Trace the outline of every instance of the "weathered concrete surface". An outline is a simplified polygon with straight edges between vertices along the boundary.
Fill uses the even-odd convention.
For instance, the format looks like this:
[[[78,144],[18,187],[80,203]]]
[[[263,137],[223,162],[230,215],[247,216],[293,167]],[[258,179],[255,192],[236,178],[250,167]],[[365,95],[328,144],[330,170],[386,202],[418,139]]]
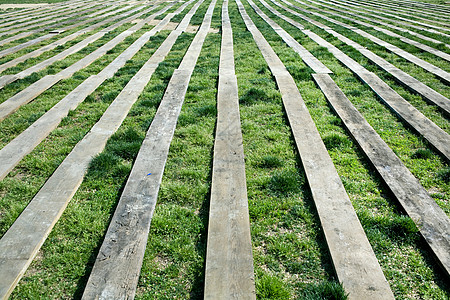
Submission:
[[[236,0],[240,12],[247,26],[273,74],[280,90],[287,115],[308,181],[334,265],[339,280],[349,294],[349,299],[394,299],[393,295],[364,232],[336,170],[293,79],[288,72],[279,58],[250,19],[240,1]]]
[[[237,79],[235,74],[232,30],[228,14],[228,0],[223,2],[222,13],[222,39],[219,72],[219,79],[217,101],[218,114],[214,150],[213,166],[206,260],[204,299],[216,300],[223,299],[256,299],[248,206],[243,143],[240,123]]]

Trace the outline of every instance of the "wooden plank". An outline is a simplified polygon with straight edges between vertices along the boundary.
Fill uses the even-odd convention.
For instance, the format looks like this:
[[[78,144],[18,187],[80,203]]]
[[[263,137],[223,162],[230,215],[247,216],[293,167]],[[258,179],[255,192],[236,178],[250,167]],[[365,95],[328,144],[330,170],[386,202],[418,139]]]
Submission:
[[[38,56],[41,54],[78,37],[78,36],[102,26],[103,25],[124,17],[131,14],[131,16],[116,23],[111,25],[79,42],[71,47],[47,59],[16,74],[3,76],[0,77],[0,89],[16,80],[23,78],[41,70],[57,61],[61,60],[72,54],[73,54],[95,41],[99,39],[107,33],[117,28],[123,24],[138,18],[152,9],[144,10],[138,13],[138,11],[142,9],[142,7],[138,7],[132,10],[102,21],[92,25],[87,28],[78,31],[53,43],[19,57],[4,64],[0,65],[0,72],[16,65],[32,57]]]
[[[307,49],[302,46],[291,36],[282,28],[265,14],[250,0],[247,0],[252,7],[262,19],[268,23],[272,28],[283,40],[287,45],[291,47],[294,51],[298,53],[303,62],[311,68],[314,72],[319,73],[333,73],[321,62],[310,53]],[[267,5],[266,7],[273,13],[279,13]]]
[[[449,31],[450,29],[445,28],[427,23],[422,22],[408,18],[404,18],[400,16],[393,14],[379,11],[371,9],[361,3],[356,2],[352,1],[344,1],[340,1],[346,3],[353,5],[361,6],[365,7],[361,9],[368,11],[369,11],[375,14],[382,14],[392,18],[394,18],[405,21],[409,23],[416,24],[427,27],[432,28],[439,31]]]
[[[15,21],[7,22],[4,23],[5,26],[0,27],[1,36],[13,33],[11,30],[17,28],[18,30],[22,30],[35,27],[37,26],[50,24],[54,22],[55,16],[52,14],[41,14],[41,15],[31,18],[28,21],[22,20],[19,23]],[[54,14],[58,14],[57,19],[62,19],[68,16],[70,17],[71,13],[76,12],[82,11],[86,9],[91,7],[98,6],[98,4],[93,4],[89,5],[85,5],[78,7],[75,6],[59,10]],[[29,27],[30,24],[34,27]],[[7,26],[7,24],[11,26]]]
[[[336,37],[341,41],[353,47],[375,64],[387,72],[406,87],[416,93],[422,96],[424,99],[437,106],[448,115],[450,115],[450,100],[446,97],[437,92],[413,77],[388,62],[375,54],[366,48],[338,33],[330,29],[324,29],[329,33]]]
[[[343,18],[360,25],[375,29],[375,30],[383,33],[389,36],[397,38],[403,42],[414,46],[422,50],[432,54],[448,61],[450,61],[450,55],[444,52],[419,42],[400,35],[389,30],[375,25],[345,16],[341,14],[331,12],[327,12],[328,14]],[[396,26],[390,24],[386,24],[390,29]],[[409,33],[412,31],[406,30],[401,30]],[[368,19],[373,23],[373,19],[365,18]],[[431,39],[434,42],[440,42],[435,40]],[[318,3],[312,1],[310,3]],[[359,16],[357,17],[364,18]],[[356,14],[351,14],[354,15]]]
[[[0,45],[4,45],[8,43],[30,35],[34,33],[42,32],[59,25],[72,21],[74,21],[70,19],[98,9],[96,8],[97,4],[91,4],[86,7],[78,8],[80,9],[69,10],[68,13],[57,17],[49,17],[50,20],[37,24],[33,24],[26,26],[2,32],[0,32],[0,37],[7,35],[10,35],[10,37],[0,40]],[[46,25],[52,24],[52,25],[45,27],[42,26]],[[1,52],[3,57],[4,50]],[[29,30],[29,29],[37,28],[34,30]],[[20,34],[16,33],[23,32]],[[62,21],[65,20],[65,22]],[[23,25],[19,24],[21,26]]]
[[[3,19],[7,18],[9,20],[23,20],[23,18],[32,17],[36,16],[34,15],[39,15],[43,13],[42,11],[52,11],[60,9],[67,6],[87,2],[86,0],[83,1],[63,2],[44,5],[41,7],[35,8],[37,7],[32,7],[30,8],[1,13],[0,18]]]
[[[281,61],[248,16],[240,0],[235,0],[246,25],[268,64],[275,78],[281,93],[285,109],[308,181],[339,281],[343,283],[344,287],[349,294],[349,299],[394,299],[393,295],[358,219],[352,205],[317,129],[298,90],[295,82],[286,69]]]
[[[395,54],[409,61],[431,73],[446,83],[450,85],[450,75],[449,73],[430,63],[417,57],[416,56],[405,51],[396,46],[382,40],[362,30],[336,20],[318,13],[310,11],[294,5],[286,0],[282,0],[282,1],[298,10],[308,14],[312,14],[325,19],[330,22],[344,27],[351,30],[356,33],[360,35],[369,39],[379,45],[384,47]],[[304,3],[299,0],[294,0],[299,3]]]
[[[446,17],[445,16],[441,16],[440,20],[433,19],[438,17],[433,14],[428,14],[427,12],[414,10],[407,12],[397,10],[399,9],[393,10],[389,5],[383,4],[385,5],[375,3],[371,1],[358,1],[358,4],[362,4],[367,10],[377,14],[384,14],[388,16],[398,18],[405,21],[410,22],[418,22],[418,20],[426,21],[428,25],[437,26],[436,29],[442,28],[445,30],[449,30],[444,27],[449,27],[448,23],[440,21],[441,20],[445,21]]]
[[[27,31],[17,34],[14,33],[14,35],[6,39],[0,40],[0,46],[20,39],[31,35],[35,33],[38,33],[54,29],[55,26],[59,26],[63,25],[67,23],[72,23],[72,24],[62,28],[59,28],[55,34],[50,32],[42,36],[27,41],[23,43],[0,51],[0,58],[14,53],[30,46],[51,38],[54,37],[57,32],[61,32],[66,31],[85,24],[91,22],[88,15],[84,17],[79,17],[84,21],[73,23],[74,19],[64,18],[63,17],[63,21],[56,23],[52,19],[52,25],[45,27],[41,27],[35,30]],[[70,16],[75,17],[95,10],[95,8],[85,11],[76,13]],[[98,12],[96,12],[90,15],[97,15]],[[15,30],[16,33],[21,30]]]
[[[127,37],[134,33],[156,17],[166,11],[176,3],[171,3],[158,12],[148,17],[144,20],[142,20],[132,27],[121,33],[105,44],[75,63],[54,75],[48,75],[35,82],[22,91],[16,94],[0,104],[0,122],[8,116],[13,113],[22,106],[30,102],[42,93],[60,80],[68,78],[78,71],[88,66],[96,60],[104,55]],[[0,173],[0,178],[2,178],[1,171]]]
[[[237,78],[235,74],[232,30],[228,13],[228,1],[224,0],[222,8],[222,35],[217,102],[218,113],[215,140],[213,166],[210,207],[208,229],[204,299],[256,299],[253,264],[245,169],[243,141],[240,122]]]
[[[216,1],[212,0],[202,24],[193,41],[187,51],[178,69],[174,71],[158,109],[140,149],[108,229],[86,286],[82,299],[133,299],[134,297],[148,237],[151,219],[153,214],[168,152],[190,79],[205,38],[209,30],[213,11]]]
[[[89,132],[73,149],[32,200],[24,211],[6,233],[0,241],[0,298],[7,297],[16,285],[37,253],[81,183],[92,158],[103,150],[109,137],[117,130],[147,84],[159,64],[165,57],[177,39],[168,38],[128,83]],[[179,8],[183,9],[194,0],[187,2]],[[13,249],[20,249],[19,253]]]
[[[55,17],[54,14],[63,15],[67,12],[70,12],[71,9],[75,10],[76,9],[82,7],[86,5],[86,3],[79,3],[73,5],[69,7],[55,7],[52,9],[48,9],[38,14],[28,15],[19,19],[15,18],[8,18],[8,22],[3,22],[0,25],[0,32],[6,31],[13,28],[21,27],[42,21],[47,20],[50,18]]]
[[[132,58],[142,47],[148,40],[152,36],[167,25],[168,21],[172,15],[169,15],[151,30],[145,33],[131,45],[106,67],[96,75],[91,76],[66,96],[34,123],[15,138],[0,150],[0,160],[2,163],[0,166],[0,181],[29,153],[53,130],[68,113],[70,110],[74,110],[82,101],[107,79],[113,77],[117,70],[125,65],[126,61]],[[173,6],[175,2],[170,4],[157,13],[142,21],[147,22],[152,18]]]
[[[359,64],[330,43],[311,31],[298,28],[305,34],[318,44],[328,49],[341,63],[347,67],[372,89],[383,102],[400,118],[405,122],[414,130],[421,135],[440,153],[448,160],[450,160],[450,136],[410,104],[390,87],[373,73],[368,71]],[[308,21],[310,19],[282,5],[276,1],[271,0],[277,5],[283,8],[287,11],[300,16]],[[328,31],[328,27],[316,21],[314,24]],[[293,20],[287,17],[282,18],[289,23]],[[290,23],[295,26],[295,22]]]
[[[325,74],[313,74],[314,79],[335,111],[339,116],[350,133],[366,155],[407,213],[415,223],[420,232],[436,256],[446,272],[447,276],[450,276],[450,221],[446,214],[436,203],[433,199],[414,176],[351,103],[331,78]]]
[[[416,32],[408,29],[410,28],[399,27],[389,23],[386,23],[376,19],[376,16],[371,17],[367,17],[358,13],[358,11],[335,3],[334,2],[332,7],[326,4],[330,3],[323,0],[317,0],[317,2],[310,0],[310,2],[327,8],[339,12],[342,16],[342,14],[346,14],[358,18],[391,28],[400,31],[405,32],[411,35],[413,35],[421,39],[432,42],[438,44],[443,44],[450,48],[450,44],[448,44],[442,41],[435,39],[429,37]],[[343,9],[338,9],[337,7],[345,8]],[[355,13],[351,13],[350,11],[357,12]]]
[[[412,24],[411,24],[407,22],[396,20],[392,18],[384,17],[382,15],[378,14],[371,14],[373,17],[398,24],[400,24],[408,28],[414,28],[418,30],[432,33],[444,36],[445,37],[450,37],[450,35],[438,30],[433,29],[429,28],[425,28],[425,27]],[[333,2],[344,3],[337,1],[339,0],[329,0]],[[361,11],[357,11],[357,13],[361,14]],[[299,3],[301,2],[296,1]]]

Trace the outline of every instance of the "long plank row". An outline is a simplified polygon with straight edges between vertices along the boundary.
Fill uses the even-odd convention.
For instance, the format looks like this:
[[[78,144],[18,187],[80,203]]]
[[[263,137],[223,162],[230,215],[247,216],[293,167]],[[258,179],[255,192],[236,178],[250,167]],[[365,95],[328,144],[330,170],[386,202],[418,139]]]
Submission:
[[[426,139],[440,152],[447,161],[450,161],[450,137],[447,133],[426,117],[388,85],[377,76],[363,67],[336,47],[312,31],[298,28],[305,34],[316,43],[328,49],[342,64],[346,66],[374,91],[380,99],[404,121]],[[322,28],[328,28],[328,27],[282,5],[275,0],[271,1],[289,12],[313,24]],[[297,24],[287,17],[284,17],[285,20],[295,26]],[[298,7],[285,0],[283,1],[295,8]]]
[[[295,141],[321,223],[336,272],[339,280],[350,294],[352,299],[360,299],[364,297],[369,297],[373,299],[395,299],[385,278],[352,205],[317,129],[300,94],[295,82],[279,58],[262,35],[246,12],[240,0],[235,0],[248,29],[252,34],[257,45],[269,66],[281,93],[284,106]]]
[[[450,114],[450,100],[446,97],[437,92],[413,77],[372,52],[365,47],[362,46],[350,39],[340,34],[328,27],[318,22],[308,18],[304,20],[309,21],[315,25],[336,37],[341,41],[353,47],[375,64],[395,78],[399,82],[414,92],[419,94],[426,100],[436,105],[447,114]],[[282,18],[286,17],[268,5],[263,1],[261,1],[265,7],[278,16]],[[301,24],[295,22],[295,27],[302,28]],[[300,17],[303,15],[290,11]],[[293,24],[294,20],[288,21]],[[285,9],[288,9],[283,6],[279,6]]]
[[[62,70],[56,74],[43,77],[26,88],[0,104],[0,121],[3,120],[22,106],[28,103],[44,92],[59,81],[71,77],[76,72],[88,66],[111,50],[126,38],[140,29],[155,18],[169,9],[169,7],[167,6],[155,14],[153,14],[145,19],[140,21],[132,27],[121,33],[105,44],[72,65]],[[153,10],[153,8],[149,8],[146,12]]]
[[[30,58],[38,56],[45,52],[64,44],[69,41],[74,39],[79,36],[102,26],[108,23],[113,22],[126,16],[126,18],[103,29],[79,42],[67,49],[41,62],[13,75],[5,75],[0,77],[0,89],[13,82],[19,79],[22,79],[49,66],[55,62],[63,59],[79,51],[88,45],[96,41],[109,32],[110,32],[122,25],[131,21],[147,13],[150,10],[143,10],[142,5],[136,8],[119,15],[104,20],[72,34],[62,39],[19,57],[4,64],[0,65],[0,72],[14,66]]]
[[[184,56],[179,66],[173,73],[157,111],[144,139],[116,208],[88,281],[82,299],[122,299],[133,298],[135,293],[146,246],[151,222],[170,146],[189,82],[210,26],[213,12],[217,1],[213,0],[209,6],[201,26]]]
[[[450,37],[450,35],[440,31],[434,29],[407,23],[399,20],[391,19],[393,18],[384,17],[378,14],[373,14],[369,12],[363,12],[366,17],[369,16],[368,17],[372,18],[372,21],[378,21],[375,19],[378,19],[383,20],[388,22],[388,24],[393,23],[404,26],[406,28],[413,28],[422,33],[430,33],[443,36],[444,37]],[[334,4],[332,5],[338,5],[344,9],[344,10],[351,11],[355,12],[359,17],[362,17],[361,13],[362,12],[358,10],[347,6],[343,3],[336,0],[332,0],[330,1]]]
[[[0,57],[4,57],[11,54],[15,53],[18,51],[47,40],[52,38],[56,35],[64,32],[84,25],[92,21],[93,20],[89,18],[96,16],[110,10],[107,8],[101,11],[97,11],[90,15],[86,17],[81,18],[80,17],[81,21],[75,20],[75,23],[70,19],[66,21],[57,23],[47,27],[42,27],[38,29],[34,30],[24,31],[23,33],[15,34],[8,38],[4,39],[0,41],[0,45],[6,45],[4,49],[0,51]],[[37,37],[15,46],[7,47],[7,43],[13,42],[22,38],[27,37],[36,33],[47,33]],[[58,27],[67,23],[73,23],[69,25],[64,27]],[[97,19],[101,18],[101,15],[96,18]],[[56,30],[54,26],[58,26]]]
[[[222,8],[222,38],[219,71],[219,78],[217,98],[217,124],[215,138],[208,231],[207,250],[205,266],[205,286],[204,299],[256,299],[253,264],[253,260],[248,205],[242,132],[240,123],[238,89],[237,78],[235,74],[232,30],[228,12],[228,1],[224,0]]]
[[[450,74],[444,70],[404,50],[383,40],[376,37],[360,29],[336,20],[318,13],[307,10],[295,5],[294,5],[286,0],[282,0],[287,4],[296,8],[296,10],[301,11],[306,14],[310,14],[315,15],[337,25],[344,27],[370,40],[379,45],[384,47],[393,53],[422,68],[431,73],[446,83],[450,85]],[[299,0],[294,1],[303,4],[305,3]],[[432,50],[434,48],[428,47]]]
[[[82,6],[78,9],[71,10],[66,14],[58,15],[58,17],[49,17],[50,20],[38,24],[34,24],[5,31],[0,33],[0,37],[9,36],[0,40],[0,45],[4,45],[9,43],[26,37],[34,33],[38,33],[46,31],[50,31],[54,28],[72,22],[74,18],[83,19],[79,17],[86,13],[89,13],[93,11],[98,10],[97,4],[91,4],[86,6]],[[96,11],[92,16],[98,14]],[[48,24],[50,26],[43,27]],[[71,29],[68,26],[64,28],[67,28]]]
[[[70,7],[56,11],[54,14],[59,14],[56,18],[53,14],[49,14],[41,15],[26,22],[22,20],[18,23],[13,21],[9,24],[5,22],[1,28],[0,27],[0,32],[4,35],[13,34],[20,31],[39,26],[47,25],[59,20],[72,17],[71,13],[77,12],[79,11],[83,11],[89,8],[98,6],[98,4],[94,4],[86,5],[84,3],[80,3],[78,6],[74,5],[73,7]],[[11,31],[16,28],[18,28],[18,31]],[[99,4],[103,4],[101,1]]]
[[[271,72],[282,97],[282,101],[293,137],[307,180],[337,276],[351,299],[394,299],[393,294],[330,157],[293,78],[247,12],[244,5],[249,5],[300,58],[314,73],[312,78],[355,141],[399,203],[414,222],[442,266],[446,275],[450,277],[450,224],[448,216],[436,203],[408,169],[355,108],[333,80],[333,72],[296,40],[281,26],[262,11],[261,5],[303,33],[320,46],[324,47],[374,91],[387,106],[420,135],[426,139],[450,162],[450,136],[424,116],[384,82],[323,38],[285,15],[263,0],[242,2],[235,0],[239,12]],[[134,299],[153,215],[170,146],[191,77],[210,28],[217,0],[211,0],[199,29],[178,67],[171,77],[155,116],[147,132],[111,220],[84,290],[83,299]],[[222,38],[218,82],[217,107],[217,124],[215,136],[204,289],[204,299],[256,299],[242,134],[240,126],[238,88],[234,66],[233,37],[228,10],[228,0],[224,0],[222,7]],[[169,53],[180,35],[186,31],[191,20],[204,0],[199,0],[127,84],[88,133],[72,150],[0,240],[0,298],[6,299],[20,280],[79,187],[93,157],[102,152],[109,138],[116,132],[150,80],[156,69]],[[154,13],[159,4],[145,8],[140,4],[124,6],[115,1],[113,10],[105,9],[86,17],[85,22],[104,19],[86,29],[93,30],[109,23],[117,22],[54,56],[16,74],[0,77],[0,88],[18,79],[24,78],[82,49],[117,27],[136,19],[137,23],[82,59],[57,74],[43,77],[0,105],[0,121],[50,88],[56,83],[93,63],[128,37],[159,16],[167,14],[155,27],[140,36],[99,73],[90,77],[73,90],[33,124],[0,150],[0,180],[4,179],[15,166],[56,128],[64,117],[139,52],[153,35],[166,27],[172,18],[181,13],[196,0],[181,1],[175,12],[165,13],[180,2],[167,2]],[[298,12],[312,13],[285,0],[290,8],[272,0],[273,4],[327,32],[354,48],[396,79],[449,114],[449,100],[377,55],[329,27]],[[81,35],[82,29],[71,35],[5,64],[4,70],[29,58],[38,56]],[[344,25],[349,29],[364,36],[364,32],[349,25]],[[151,12],[143,21],[138,18]],[[84,8],[90,4],[80,1]],[[64,5],[54,6],[56,11]],[[335,25],[345,24],[334,20]],[[403,50],[395,48],[396,53]]]
[[[448,61],[450,61],[450,55],[442,51],[419,42],[400,35],[390,30],[365,22],[360,21],[349,17],[344,16],[341,14],[336,13],[328,12],[328,14],[342,18],[354,23],[371,28],[375,29],[375,30],[383,33],[392,37],[397,38],[401,41],[407,44],[412,45],[422,50],[432,54]],[[351,28],[349,25],[347,28]]]
[[[339,12],[343,16],[348,15],[358,19],[362,19],[388,28],[394,29],[401,32],[404,32],[424,40],[437,44],[443,44],[450,48],[450,44],[444,42],[424,35],[415,31],[410,30],[408,26],[407,28],[393,25],[394,24],[384,22],[376,19],[376,16],[372,16],[370,17],[362,15],[356,10],[344,6],[337,3],[333,3],[333,5],[328,5],[328,2],[321,0],[317,0],[318,2],[313,1],[309,0],[309,2],[320,6],[321,7],[325,7],[330,10]]]
[[[405,210],[414,221],[436,256],[444,267],[445,271],[450,275],[450,220],[443,211],[392,151],[356,110],[331,78],[325,74],[313,74],[314,79],[351,133],[394,194]],[[315,35],[309,35],[313,40],[325,47],[369,85],[383,86],[383,82],[372,73],[366,71],[354,61],[338,50],[334,46]],[[413,108],[408,108],[404,104],[398,107],[401,115],[413,112]],[[391,103],[398,100],[399,96],[394,95],[392,91],[384,95]],[[296,22],[285,16],[278,14],[281,18],[296,27]],[[442,137],[445,147],[449,148],[450,136]],[[267,21],[268,17],[263,14],[257,7],[253,5],[256,12]],[[421,126],[428,122],[423,120],[422,122],[417,122],[414,126]],[[419,119],[420,116],[418,112],[409,120]],[[372,87],[376,92],[381,87]],[[267,8],[268,4],[260,0]],[[309,32],[303,29],[306,34]],[[246,0],[251,4],[251,0]]]
[[[75,147],[37,194],[16,221],[0,240],[0,298],[8,297],[27,268],[80,185],[91,159],[103,149],[107,140],[119,127],[129,110],[140,94],[156,68],[163,59],[177,38],[170,38],[168,43],[161,47],[127,85],[87,135]],[[173,13],[168,15],[155,27],[134,43],[102,71],[98,75],[92,76],[82,84],[77,89],[41,118],[40,124],[30,128],[36,128],[30,135],[40,135],[38,143],[42,140],[56,127],[63,116],[67,115],[69,109],[73,109],[100,85],[104,81],[109,78],[132,57],[147,42],[149,38],[167,25],[170,20],[194,0],[185,3]],[[74,106],[72,102],[75,96],[78,102]]]

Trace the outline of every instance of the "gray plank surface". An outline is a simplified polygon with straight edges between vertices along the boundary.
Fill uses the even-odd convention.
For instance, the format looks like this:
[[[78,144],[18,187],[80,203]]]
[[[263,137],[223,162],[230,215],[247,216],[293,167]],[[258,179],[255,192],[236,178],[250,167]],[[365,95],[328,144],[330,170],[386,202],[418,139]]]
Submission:
[[[450,136],[444,131],[426,117],[397,93],[388,85],[373,73],[368,71],[358,63],[345,54],[333,45],[322,38],[312,31],[298,28],[305,34],[319,45],[328,49],[341,63],[347,67],[372,89],[383,102],[400,118],[407,123],[410,127],[421,135],[440,153],[448,160],[450,160]],[[323,29],[329,30],[328,27],[282,5],[276,1],[271,0],[277,5],[294,14]],[[288,23],[292,20],[287,17],[283,17]],[[292,22],[292,26],[296,26],[296,22]]]
[[[186,53],[178,69],[174,71],[158,109],[140,149],[108,229],[91,273],[83,295],[83,299],[134,299],[135,292],[141,268],[152,217],[170,145],[191,76],[204,41],[209,30],[213,11],[216,1],[212,1],[206,13],[202,24]]]
[[[449,116],[450,114],[450,100],[446,97],[437,92],[410,75],[386,61],[386,60],[380,57],[361,45],[330,29],[324,29],[329,33],[336,37],[343,42],[353,47],[372,62],[391,75],[399,82],[409,89],[418,94],[431,103],[436,105]]]
[[[313,74],[314,79],[335,111],[344,123],[350,133],[357,142],[406,212],[415,223],[420,232],[438,259],[448,277],[450,274],[450,221],[446,214],[436,203],[413,175],[402,162],[355,108],[330,77],[324,74]]]
[[[3,76],[0,77],[0,89],[16,80],[24,78],[49,66],[55,62],[63,59],[70,55],[79,51],[88,45],[99,39],[109,32],[128,22],[138,18],[151,10],[144,10],[140,12],[137,12],[144,7],[139,7],[131,10],[124,13],[104,20],[74,33],[50,44],[12,60],[4,64],[0,65],[0,72],[16,65],[30,58],[38,56],[67,42],[74,39],[79,36],[100,27],[105,24],[130,15],[131,16],[109,26],[77,43],[69,48],[59,53],[16,74]],[[105,14],[105,16],[109,16],[109,14]]]
[[[121,33],[105,44],[78,61],[54,75],[48,75],[40,79],[21,91],[0,104],[0,121],[3,120],[22,106],[28,103],[59,81],[71,77],[76,72],[86,67],[115,47],[127,37],[131,35],[143,27],[147,23],[154,19],[157,16],[168,10],[175,3],[171,3],[156,13],[148,17],[144,20],[140,20],[137,24]]]
[[[168,53],[177,39],[172,37],[167,39],[129,82],[108,108],[100,119],[89,132],[74,148],[31,201],[29,205],[5,234],[0,241],[0,298],[7,297],[12,291],[26,270],[83,180],[85,173],[92,158],[102,151],[108,139],[118,128],[152,76],[158,65]],[[166,24],[171,17],[177,14],[194,0],[185,3],[179,10],[167,17],[161,24]]]
[[[450,74],[444,70],[398,47],[376,37],[362,30],[350,25],[336,20],[319,13],[310,11],[294,5],[286,0],[282,0],[287,4],[293,7],[298,10],[303,12],[307,14],[312,14],[322,18],[330,22],[344,27],[358,34],[387,49],[393,53],[399,56],[420,67],[434,75],[446,83],[450,85]],[[435,54],[439,50],[436,50],[423,44],[423,47],[431,51]],[[416,46],[421,43],[413,41],[411,42]],[[305,3],[299,0],[294,0],[299,3]],[[405,41],[404,37],[401,41]],[[442,52],[444,56],[446,55]]]
[[[131,45],[106,67],[96,75],[91,76],[66,96],[34,123],[15,138],[0,150],[0,160],[2,163],[0,166],[0,180],[4,178],[23,158],[23,157],[29,153],[51,132],[70,111],[75,109],[81,102],[107,79],[113,77],[117,70],[125,65],[126,61],[132,58],[153,35],[160,30],[169,22],[168,18],[164,18],[160,23],[151,30],[145,33]],[[158,14],[170,8],[174,3],[168,5],[156,14]],[[154,18],[155,14],[140,22],[148,22],[150,18]],[[49,77],[47,75],[44,79]]]
[[[208,228],[204,299],[216,300],[221,299],[256,299],[248,206],[243,143],[240,123],[238,89],[234,66],[233,37],[228,12],[228,1],[224,0],[222,10],[222,39],[219,72],[217,103],[218,112],[215,138],[211,194]]]
[[[380,267],[336,170],[293,79],[288,72],[281,61],[251,20],[240,1],[236,0],[240,12],[248,29],[252,34],[255,41],[267,62],[274,76],[281,93],[285,109],[308,181],[338,278],[349,294],[349,299],[395,299]]]

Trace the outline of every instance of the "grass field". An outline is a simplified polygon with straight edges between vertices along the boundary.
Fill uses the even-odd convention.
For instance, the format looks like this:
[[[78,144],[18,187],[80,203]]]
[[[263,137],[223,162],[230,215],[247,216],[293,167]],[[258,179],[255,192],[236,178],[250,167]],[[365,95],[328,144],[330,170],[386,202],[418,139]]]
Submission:
[[[346,299],[346,293],[335,272],[320,221],[278,88],[268,65],[246,27],[234,1],[230,1],[229,10],[232,27],[245,161],[257,299]],[[136,299],[203,299],[208,218],[217,109],[216,104],[221,34],[221,1],[217,1],[212,20],[212,30],[207,36],[192,76],[171,145],[152,222],[136,295]],[[94,157],[81,185],[12,294],[10,299],[78,299],[82,295],[108,226],[147,131],[155,115],[173,72],[179,65],[196,33],[183,32],[168,55],[159,66],[120,127],[109,140],[104,151]],[[245,9],[293,77],[329,153],[388,282],[397,299],[448,299],[450,295],[449,279],[440,268],[413,221],[405,212],[354,140],[312,79],[312,71],[288,45],[258,16],[247,2],[243,1]],[[154,36],[112,78],[108,79],[67,116],[55,130],[14,168],[0,184],[0,236],[4,235],[30,201],[72,149],[89,131],[124,87],[169,35],[170,30],[162,30]],[[332,77],[358,110],[414,175],[446,214],[450,216],[450,168],[445,158],[382,103],[375,94],[329,52],[315,43],[299,30],[274,15],[256,0],[260,8],[333,72]],[[0,149],[9,143],[87,78],[101,71],[153,25],[145,25],[96,61],[67,79],[62,80],[0,123]],[[287,12],[283,13],[327,40],[386,82],[398,93],[446,132],[450,133],[449,117],[397,82],[389,75],[372,64],[358,52],[317,27]],[[0,104],[43,77],[64,70],[131,27],[130,22],[108,33],[82,50],[0,90]],[[449,86],[418,67],[353,32],[314,16],[310,16],[366,47],[445,96],[450,97]],[[448,72],[450,63],[374,30],[365,28],[370,33],[402,48]],[[52,56],[102,29],[102,27],[3,72],[0,76],[16,74]],[[46,45],[81,28],[76,28],[0,59],[1,64]],[[210,1],[204,1],[192,19],[190,25],[200,26]],[[1,50],[29,41],[42,33],[1,46]],[[34,0],[0,0],[0,3],[41,3]],[[193,4],[171,20],[178,24]],[[182,4],[177,4],[156,19],[161,19]],[[443,36],[431,34],[428,36],[447,42]],[[445,0],[424,0],[431,3],[444,4]],[[450,53],[444,45],[443,52]]]

